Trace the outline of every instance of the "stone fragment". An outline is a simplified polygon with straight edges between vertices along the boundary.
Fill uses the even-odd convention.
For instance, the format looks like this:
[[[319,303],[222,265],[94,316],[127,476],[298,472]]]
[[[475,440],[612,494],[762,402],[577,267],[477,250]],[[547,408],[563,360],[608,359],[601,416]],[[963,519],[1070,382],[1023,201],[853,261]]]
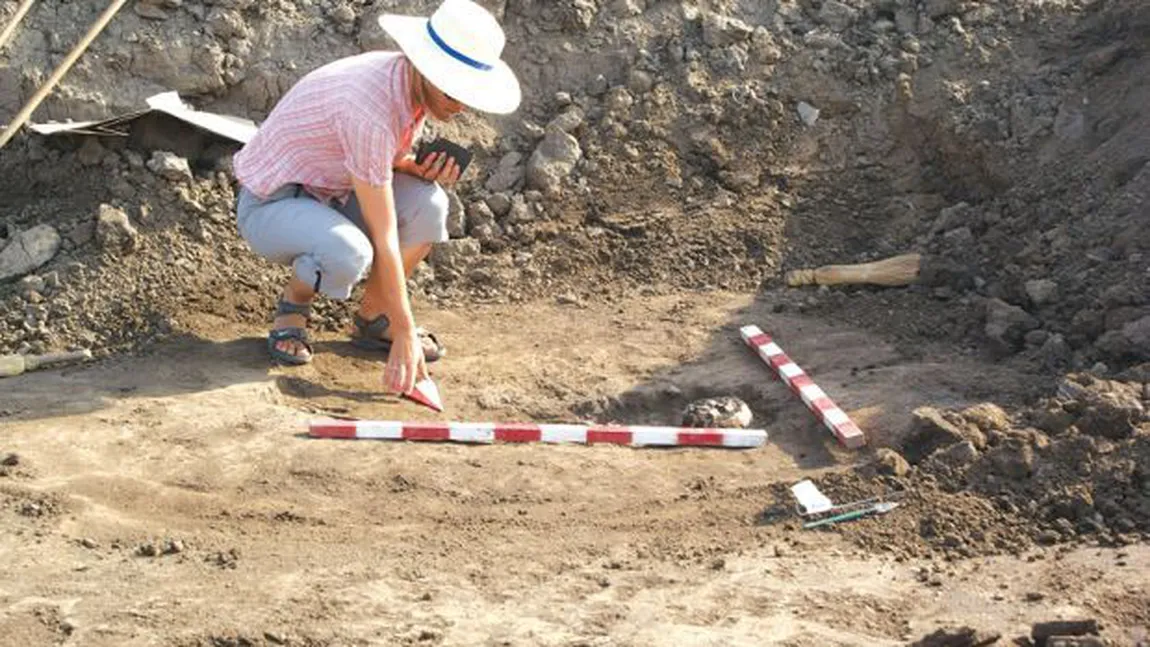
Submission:
[[[139,232],[131,223],[128,216],[124,211],[106,204],[101,204],[97,218],[96,231],[97,240],[104,251],[115,254],[128,254],[135,251],[139,245]]]
[[[910,471],[910,465],[902,455],[895,451],[887,448],[881,448],[876,453],[876,461],[878,465],[877,469],[879,473],[897,477],[903,477]]]
[[[971,441],[964,441],[937,451],[932,455],[932,459],[939,461],[943,464],[953,467],[960,467],[971,463],[978,459],[979,452]]]
[[[702,18],[703,40],[708,47],[719,48],[749,40],[753,34],[754,30],[750,25],[738,19],[708,11],[703,13]]]
[[[1037,306],[1043,305],[1056,299],[1058,294],[1058,285],[1055,281],[1048,279],[1037,279],[1025,282],[1025,290],[1032,303]]]
[[[986,320],[984,328],[985,335],[996,345],[998,351],[1010,353],[1021,347],[1025,333],[1038,327],[1040,323],[1033,317],[1020,307],[1009,304],[999,299],[990,299],[986,306]]]
[[[557,130],[566,133],[572,133],[579,129],[583,124],[585,120],[585,115],[583,111],[576,106],[572,106],[552,119],[545,128],[545,131]]]
[[[752,413],[747,403],[740,399],[732,396],[723,396],[697,400],[687,405],[682,416],[682,425],[686,427],[707,428],[745,428],[750,425],[752,418]]]
[[[466,236],[466,217],[464,205],[455,191],[448,190],[447,194],[449,201],[449,206],[447,222],[447,227],[449,238],[461,238]]]
[[[574,170],[576,163],[582,158],[582,151],[577,140],[567,133],[557,130],[552,130],[546,135],[528,161],[526,172],[527,185],[549,194],[555,194],[560,190],[563,180]]]
[[[520,153],[512,151],[502,157],[497,167],[491,174],[485,184],[485,188],[495,193],[507,191],[516,187],[522,180],[524,176],[524,169],[521,164],[523,157]]]
[[[484,199],[487,206],[496,217],[501,217],[506,215],[510,210],[512,202],[510,197],[505,193],[495,193]]]
[[[190,181],[192,177],[191,169],[187,160],[173,153],[166,151],[155,151],[147,164],[148,168],[157,175],[173,182]]]
[[[820,112],[817,108],[803,101],[800,101],[797,106],[797,111],[803,123],[809,127],[814,126],[818,120]]]
[[[818,20],[834,31],[844,31],[854,24],[858,17],[858,10],[837,0],[824,0],[823,4],[817,15]]]
[[[0,252],[0,281],[24,275],[35,270],[51,260],[60,249],[61,238],[56,229],[46,224],[41,224],[21,232],[9,239],[7,243]]]
[[[473,238],[464,238],[447,241],[434,246],[429,259],[432,266],[436,268],[442,267],[455,270],[460,270],[466,267],[470,260],[480,255],[481,249],[479,241]]]

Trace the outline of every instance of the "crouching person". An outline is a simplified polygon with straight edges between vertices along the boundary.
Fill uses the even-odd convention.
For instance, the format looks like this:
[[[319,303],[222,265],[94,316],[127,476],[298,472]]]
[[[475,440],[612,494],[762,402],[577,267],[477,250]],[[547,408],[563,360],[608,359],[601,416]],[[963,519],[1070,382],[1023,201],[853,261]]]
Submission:
[[[434,335],[416,326],[405,281],[435,243],[447,240],[448,199],[443,189],[457,182],[461,167],[445,153],[434,153],[417,163],[411,151],[427,118],[445,121],[467,108],[500,115],[515,111],[522,97],[516,76],[500,58],[506,38],[493,15],[470,0],[445,0],[430,18],[384,15],[379,23],[400,46],[400,51],[374,51],[334,61],[304,76],[280,100],[250,142],[235,157],[236,176],[241,186],[237,205],[238,229],[253,251],[270,261],[291,266],[295,272],[280,296],[267,348],[274,360],[290,364],[309,363],[313,355],[306,327],[312,301],[318,292],[336,299],[348,299],[358,282],[365,279],[363,298],[354,317],[353,344],[387,353],[384,384],[391,391],[407,393],[426,372],[425,362],[438,360],[445,351]]]

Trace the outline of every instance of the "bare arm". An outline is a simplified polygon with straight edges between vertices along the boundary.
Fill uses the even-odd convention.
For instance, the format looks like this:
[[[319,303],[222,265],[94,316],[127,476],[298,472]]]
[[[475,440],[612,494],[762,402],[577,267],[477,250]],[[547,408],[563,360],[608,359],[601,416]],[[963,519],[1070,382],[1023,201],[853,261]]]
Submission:
[[[385,374],[385,384],[391,389],[404,393],[410,392],[413,384],[425,371],[422,352],[414,353],[419,347],[415,340],[415,328],[402,261],[393,191],[390,183],[383,186],[375,186],[354,177],[354,186],[374,252],[373,266],[365,286],[367,301],[379,305],[389,321],[393,344]]]

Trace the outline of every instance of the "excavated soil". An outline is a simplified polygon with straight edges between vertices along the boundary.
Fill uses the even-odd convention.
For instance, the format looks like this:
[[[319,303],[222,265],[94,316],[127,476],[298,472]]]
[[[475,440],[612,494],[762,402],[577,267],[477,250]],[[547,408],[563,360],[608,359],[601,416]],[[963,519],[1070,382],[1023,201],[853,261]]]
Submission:
[[[508,30],[507,59],[523,79],[526,103],[518,114],[498,120],[472,115],[432,128],[475,149],[477,163],[454,194],[451,236],[410,281],[421,324],[434,328],[450,351],[435,373],[449,407],[440,417],[379,392],[379,359],[351,349],[344,334],[353,303],[318,302],[316,362],[300,368],[269,367],[260,339],[285,271],[254,257],[234,231],[233,144],[157,114],[130,122],[122,137],[20,133],[0,156],[0,354],[87,348],[93,365],[38,372],[0,382],[0,563],[0,643],[18,645],[685,645],[1047,644],[1034,623],[1091,618],[1110,645],[1150,640],[1150,416],[1150,84],[1150,6],[1136,0],[817,0],[753,2],[487,1]],[[297,77],[330,59],[389,44],[373,23],[380,11],[429,12],[433,2],[141,0],[124,8],[34,116],[34,121],[100,118],[138,109],[149,95],[172,89],[199,108],[260,120]],[[676,424],[689,401],[718,394],[742,397],[771,442],[753,451],[527,446],[484,447],[316,441],[302,435],[312,417]],[[0,121],[14,115],[103,8],[58,0],[40,0],[0,54]],[[845,451],[737,340],[747,322],[764,328],[868,433],[866,450]],[[925,255],[919,281],[908,287],[785,288],[788,269],[874,260],[910,251]],[[804,531],[788,487],[807,477],[837,503],[884,496],[900,504],[887,515]],[[52,247],[34,266],[9,271],[17,250]],[[18,3],[0,2],[2,24]]]

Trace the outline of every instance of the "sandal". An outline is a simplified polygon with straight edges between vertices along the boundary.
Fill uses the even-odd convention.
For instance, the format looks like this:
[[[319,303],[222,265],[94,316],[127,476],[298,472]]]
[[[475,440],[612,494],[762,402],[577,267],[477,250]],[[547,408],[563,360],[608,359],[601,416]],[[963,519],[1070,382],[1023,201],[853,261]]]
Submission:
[[[291,365],[303,365],[311,362],[313,350],[307,330],[300,327],[290,326],[271,330],[268,335],[267,344],[268,352],[274,360]],[[310,305],[293,304],[280,297],[274,316],[297,314],[307,318],[310,314]],[[277,344],[284,341],[294,341],[302,345],[307,352],[307,356],[301,356],[277,348]]]
[[[367,350],[389,352],[392,344],[391,340],[384,339],[383,334],[389,326],[389,321],[385,315],[380,315],[369,321],[357,313],[353,318],[355,329],[350,343],[355,347]],[[426,362],[434,362],[446,355],[446,349],[438,340],[434,334],[422,328],[417,328],[416,332],[423,347]],[[425,344],[429,340],[432,345]]]

